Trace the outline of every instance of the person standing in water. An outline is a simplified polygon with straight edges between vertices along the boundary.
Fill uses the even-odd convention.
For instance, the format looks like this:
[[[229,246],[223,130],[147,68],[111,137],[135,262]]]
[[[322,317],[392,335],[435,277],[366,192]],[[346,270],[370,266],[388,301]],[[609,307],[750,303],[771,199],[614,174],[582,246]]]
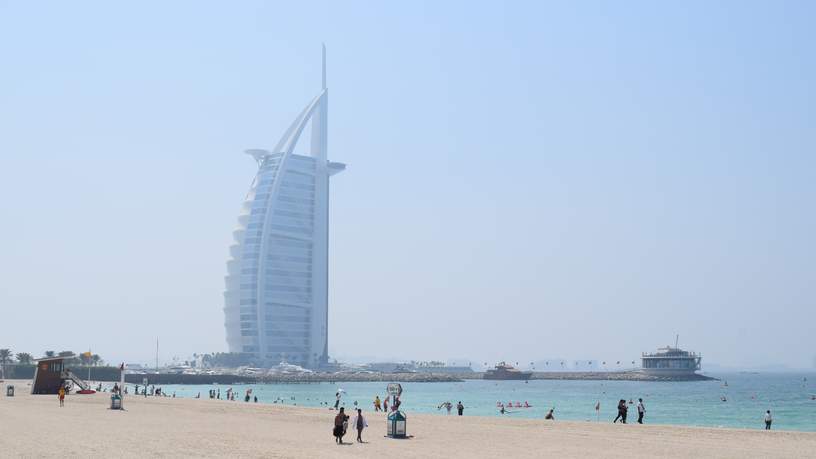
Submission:
[[[357,437],[356,441],[360,443],[364,443],[361,437],[364,428],[368,427],[367,423],[365,419],[362,414],[361,409],[358,408],[355,417],[352,421],[352,425],[354,425],[357,431]]]
[[[463,416],[464,406],[460,400],[457,405],[457,408],[458,416]]]
[[[645,409],[642,398],[639,398],[638,401],[637,407],[638,417],[637,421],[639,424],[643,424],[643,418],[645,413]]]
[[[341,398],[341,395],[339,391],[337,392],[336,393],[336,401],[334,407],[335,411],[336,410],[338,409]]]
[[[765,425],[765,430],[771,430],[772,418],[772,416],[770,410],[767,410],[764,417]]]

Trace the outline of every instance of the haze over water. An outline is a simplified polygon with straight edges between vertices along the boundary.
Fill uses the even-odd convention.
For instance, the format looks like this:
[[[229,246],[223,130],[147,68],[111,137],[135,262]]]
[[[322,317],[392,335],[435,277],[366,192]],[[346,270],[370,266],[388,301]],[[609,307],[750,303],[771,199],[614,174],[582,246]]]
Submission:
[[[704,353],[704,365],[814,367],[816,194],[814,2],[466,2],[106,2],[0,2],[0,203],[3,261],[0,265],[0,347],[38,355],[47,350],[93,350],[109,362],[153,362],[156,336],[161,340],[161,362],[225,349],[223,303],[225,261],[237,214],[257,165],[241,152],[247,148],[271,148],[297,113],[320,87],[320,43],[328,46],[329,156],[350,166],[332,183],[329,348],[332,357],[533,361],[548,358],[630,361],[681,336],[680,346]]]

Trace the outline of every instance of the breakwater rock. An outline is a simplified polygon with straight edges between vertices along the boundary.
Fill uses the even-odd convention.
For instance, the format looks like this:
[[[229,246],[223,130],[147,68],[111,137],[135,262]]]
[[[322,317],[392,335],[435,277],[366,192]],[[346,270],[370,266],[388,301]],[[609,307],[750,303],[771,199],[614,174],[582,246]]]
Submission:
[[[261,383],[298,384],[348,382],[459,382],[463,380],[457,376],[446,374],[420,373],[301,373],[297,374],[241,375],[219,374],[215,375],[199,374],[126,374],[126,383],[142,384],[144,378],[148,379],[148,384],[153,385],[182,384],[189,385],[202,384],[218,384],[222,385],[237,384],[257,384]],[[103,379],[99,378],[103,381],[118,381],[118,378]]]
[[[651,375],[640,371],[634,370],[635,371],[585,372],[534,372],[530,379],[539,380],[602,380],[635,381],[703,381],[718,380],[715,378],[698,374],[684,375],[680,376],[672,375]],[[466,376],[467,379],[482,379],[483,373],[475,373],[474,375]]]
[[[417,372],[419,373],[313,373],[268,375],[257,377],[255,382],[266,383],[311,383],[334,382],[460,382],[463,380],[458,375]]]

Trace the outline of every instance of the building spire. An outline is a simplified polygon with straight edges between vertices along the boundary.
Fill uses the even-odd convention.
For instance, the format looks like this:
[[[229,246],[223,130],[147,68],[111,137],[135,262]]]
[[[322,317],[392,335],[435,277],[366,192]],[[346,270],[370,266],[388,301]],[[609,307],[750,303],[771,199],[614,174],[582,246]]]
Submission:
[[[326,66],[326,47],[324,42],[322,45],[322,88],[324,91],[327,87]]]

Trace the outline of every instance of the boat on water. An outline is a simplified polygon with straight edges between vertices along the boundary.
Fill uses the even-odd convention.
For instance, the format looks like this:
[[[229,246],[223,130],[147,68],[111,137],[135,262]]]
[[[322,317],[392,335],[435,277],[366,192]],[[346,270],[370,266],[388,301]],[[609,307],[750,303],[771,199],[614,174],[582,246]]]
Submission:
[[[530,371],[521,371],[510,365],[505,362],[501,362],[493,368],[486,371],[482,379],[491,380],[529,380],[533,373]]]

